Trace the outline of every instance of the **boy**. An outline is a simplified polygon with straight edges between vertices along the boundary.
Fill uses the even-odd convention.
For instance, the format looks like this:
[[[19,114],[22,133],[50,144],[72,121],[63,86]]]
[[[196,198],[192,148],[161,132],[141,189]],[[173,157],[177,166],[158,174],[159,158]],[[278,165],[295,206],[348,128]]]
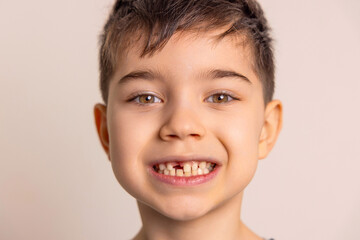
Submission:
[[[274,145],[282,125],[282,106],[280,101],[272,99],[274,84],[274,67],[272,50],[267,23],[259,4],[251,0],[136,0],[116,2],[104,29],[101,39],[100,60],[100,83],[104,104],[97,104],[94,109],[97,130],[103,147],[111,163],[115,176],[124,189],[137,200],[143,226],[134,239],[141,240],[219,239],[224,240],[242,239],[247,240],[262,239],[248,228],[240,219],[240,209],[244,190],[254,175],[258,160],[266,157]]]

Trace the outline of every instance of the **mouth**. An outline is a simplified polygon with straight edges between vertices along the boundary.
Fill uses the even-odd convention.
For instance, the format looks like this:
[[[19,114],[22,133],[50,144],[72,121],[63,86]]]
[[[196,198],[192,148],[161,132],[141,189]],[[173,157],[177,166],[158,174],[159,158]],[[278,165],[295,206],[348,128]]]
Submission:
[[[204,161],[198,162],[200,161],[190,161],[186,162],[166,162],[158,164],[153,165],[153,170],[160,174],[174,176],[183,177],[181,176],[188,177],[201,175],[205,175],[208,174],[214,170],[216,166],[216,163],[215,163]]]
[[[215,159],[207,158],[199,158],[177,157],[168,157],[150,164],[149,168],[151,176],[160,181],[171,185],[178,186],[191,186],[201,184],[209,181],[215,177],[219,171],[221,167],[220,162]]]

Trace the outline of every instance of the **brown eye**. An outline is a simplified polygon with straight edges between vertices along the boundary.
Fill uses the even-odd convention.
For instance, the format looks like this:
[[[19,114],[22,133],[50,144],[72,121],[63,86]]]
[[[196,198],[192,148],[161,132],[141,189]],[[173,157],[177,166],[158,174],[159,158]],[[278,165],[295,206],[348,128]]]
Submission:
[[[229,94],[223,93],[216,93],[208,98],[213,100],[209,102],[216,103],[226,103],[237,98],[231,97]]]
[[[140,94],[129,100],[130,102],[133,101],[138,104],[146,105],[149,104],[161,102],[161,99],[157,98],[156,96],[149,94]]]
[[[154,96],[150,95],[141,95],[143,96],[139,96],[139,99],[140,103],[153,103],[154,101]]]

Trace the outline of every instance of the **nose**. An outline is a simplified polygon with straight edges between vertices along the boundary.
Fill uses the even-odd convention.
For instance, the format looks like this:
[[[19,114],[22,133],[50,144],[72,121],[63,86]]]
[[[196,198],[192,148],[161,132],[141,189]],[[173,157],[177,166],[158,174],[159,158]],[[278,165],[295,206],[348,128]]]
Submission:
[[[172,107],[168,114],[165,122],[162,126],[160,130],[160,138],[166,141],[173,140],[177,139],[184,140],[189,137],[199,140],[203,137],[205,133],[205,129],[198,114],[195,113],[195,109],[193,109],[189,106],[180,106]]]

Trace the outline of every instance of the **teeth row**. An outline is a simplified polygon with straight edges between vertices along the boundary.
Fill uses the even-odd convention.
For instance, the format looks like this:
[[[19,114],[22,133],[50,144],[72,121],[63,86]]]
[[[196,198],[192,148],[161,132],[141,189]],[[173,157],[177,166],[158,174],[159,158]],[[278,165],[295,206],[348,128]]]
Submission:
[[[178,176],[183,176],[187,177],[207,174],[213,170],[215,166],[216,165],[212,163],[208,163],[204,161],[199,163],[195,162],[191,164],[192,163],[186,163],[183,165],[183,169],[175,169],[173,165],[174,164],[169,163],[165,164],[163,163],[158,165],[158,173],[165,174],[163,175]]]

